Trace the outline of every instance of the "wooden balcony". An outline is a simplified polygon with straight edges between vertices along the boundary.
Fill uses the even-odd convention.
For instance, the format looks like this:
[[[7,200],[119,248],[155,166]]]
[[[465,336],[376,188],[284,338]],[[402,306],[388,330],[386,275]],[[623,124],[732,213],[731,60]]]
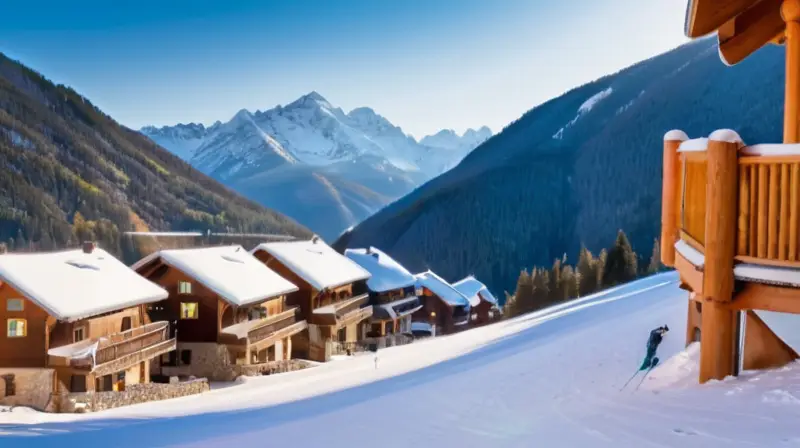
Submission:
[[[800,314],[800,144],[745,145],[734,131],[723,130],[712,133],[708,138],[688,140],[682,132],[672,131],[665,136],[662,199],[662,263],[677,268],[683,289],[690,291],[687,324],[687,344],[699,339],[701,343],[700,382],[737,374],[739,368],[766,368],[799,356],[776,337],[752,311],[759,310]]]
[[[53,361],[52,365],[65,364],[75,368],[86,368],[96,375],[103,375],[120,371],[141,362],[171,351],[176,348],[176,340],[169,338],[169,322],[157,322],[104,337],[83,341],[53,350],[50,358],[61,358],[63,362]]]
[[[368,318],[372,315],[372,308],[369,304],[369,294],[363,294],[352,298],[343,300],[327,306],[315,309],[312,316],[312,323],[320,325],[342,326]]]
[[[253,348],[267,347],[273,344],[280,339],[297,333],[307,328],[307,324],[305,320],[297,320],[299,308],[291,308],[281,313],[261,319],[243,322],[224,328],[220,332],[231,337],[228,345],[237,345],[244,346],[249,345]]]

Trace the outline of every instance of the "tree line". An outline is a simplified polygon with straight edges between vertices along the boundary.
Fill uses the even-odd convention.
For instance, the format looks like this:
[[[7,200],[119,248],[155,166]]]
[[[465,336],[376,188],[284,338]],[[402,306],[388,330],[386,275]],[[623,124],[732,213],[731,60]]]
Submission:
[[[653,274],[663,269],[660,259],[660,241],[655,240],[649,262],[644,263],[633,249],[625,233],[620,229],[614,243],[609,249],[604,249],[596,256],[585,247],[581,248],[577,265],[568,264],[566,255],[556,260],[550,268],[535,267],[529,272],[525,268],[519,275],[514,295],[506,294],[506,302],[504,306],[504,316],[509,317],[517,316],[576,298],[586,296],[606,288],[631,281],[641,276]]]

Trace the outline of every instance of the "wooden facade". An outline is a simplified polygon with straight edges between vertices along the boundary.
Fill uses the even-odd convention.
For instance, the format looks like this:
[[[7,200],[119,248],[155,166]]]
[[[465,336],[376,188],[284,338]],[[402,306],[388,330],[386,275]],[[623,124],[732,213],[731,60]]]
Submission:
[[[157,257],[150,262],[137,267],[137,273],[166,289],[169,295],[167,299],[149,306],[147,311],[151,319],[173,321],[179,348],[174,356],[160,358],[157,368],[160,372],[182,376],[201,375],[217,379],[228,379],[213,372],[227,366],[256,364],[292,358],[291,337],[307,329],[307,325],[295,308],[287,306],[286,295],[273,296],[246,306],[236,306],[195,278]],[[222,351],[213,351],[213,346],[222,347]],[[217,359],[220,355],[227,359]]]
[[[279,260],[264,250],[258,249],[252,253],[261,262],[284,278],[298,286],[298,291],[288,294],[286,300],[287,305],[297,308],[300,318],[306,320],[309,326],[308,331],[296,335],[292,340],[293,347],[298,357],[324,362],[329,360],[330,356],[329,342],[356,342],[363,341],[370,329],[369,323],[373,310],[369,303],[368,293],[354,294],[354,282],[344,284],[322,290],[318,290],[307,281]]]
[[[134,306],[73,321],[58,320],[7,283],[0,283],[0,318],[6,327],[0,341],[0,368],[33,368],[54,369],[53,393],[120,390],[131,384],[146,383],[150,381],[149,365],[151,360],[174,350],[177,342],[169,337],[167,322],[149,323],[144,310],[145,305]],[[97,343],[95,355],[76,359],[69,354],[83,346],[89,346]]]
[[[716,131],[706,139],[691,140],[681,131],[670,131],[664,138],[662,209],[662,262],[678,270],[683,288],[689,290],[686,342],[701,342],[699,382],[738,374],[740,369],[758,369],[778,366],[798,358],[797,353],[780,340],[753,310],[800,313],[800,161],[800,120],[800,0],[692,0],[688,3],[685,27],[686,36],[694,38],[717,31],[720,57],[728,64],[736,64],[768,43],[786,44],[786,77],[784,121],[784,145],[746,145],[733,130]]]
[[[435,335],[449,334],[468,328],[470,316],[469,308],[461,306],[454,306],[426,287],[422,287],[420,299],[423,307],[412,315],[412,321],[426,322],[435,326]]]
[[[395,334],[411,334],[411,327],[412,315],[423,308],[414,285],[404,288],[400,288],[379,292],[369,291],[364,285],[360,291],[367,291],[369,295],[369,302],[373,308],[373,315],[371,319],[370,336],[375,337],[382,337]]]

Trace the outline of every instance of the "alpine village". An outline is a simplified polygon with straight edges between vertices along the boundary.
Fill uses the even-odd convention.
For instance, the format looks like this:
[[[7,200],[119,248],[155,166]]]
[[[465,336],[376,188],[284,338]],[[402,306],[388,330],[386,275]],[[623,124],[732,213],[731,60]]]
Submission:
[[[452,285],[430,270],[414,275],[381,250],[371,247],[337,252],[316,235],[310,239],[261,243],[248,249],[236,244],[156,250],[129,267],[93,242],[85,242],[79,250],[0,254],[0,316],[6,324],[6,334],[0,340],[0,404],[30,407],[49,412],[89,412],[142,402],[195,394],[209,390],[209,381],[232,381],[241,376],[265,375],[302,369],[332,360],[332,356],[354,356],[393,346],[412,343],[415,339],[450,334],[489,323],[502,316],[498,301],[482,282],[470,276]]]

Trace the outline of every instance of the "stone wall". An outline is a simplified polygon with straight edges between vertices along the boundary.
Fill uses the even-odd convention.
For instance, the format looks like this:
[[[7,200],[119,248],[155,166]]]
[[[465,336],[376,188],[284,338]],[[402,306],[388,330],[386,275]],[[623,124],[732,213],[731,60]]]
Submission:
[[[235,366],[235,370],[236,376],[251,376],[268,375],[306,369],[312,366],[309,362],[297,359],[287,360],[273,361],[259,364],[247,365],[239,365]]]
[[[54,377],[54,370],[42,368],[0,368],[0,405],[11,406],[27,406],[42,411],[51,411],[53,407],[51,400]],[[6,396],[6,392],[13,389],[13,395]],[[7,387],[6,381],[14,382]]]
[[[179,342],[177,345],[177,359],[181,359],[181,354],[183,350],[191,350],[191,361],[189,365],[181,365],[172,367],[168,366],[162,366],[162,375],[188,377],[190,376],[207,378],[211,381],[230,381],[234,380],[236,376],[234,370],[235,365],[231,361],[231,356],[226,346],[222,344],[210,343],[193,343]]]
[[[204,378],[183,382],[175,382],[168,384],[155,383],[135,384],[128,386],[125,391],[117,392],[95,392],[63,394],[56,399],[59,411],[68,413],[79,412],[93,412],[140,403],[163,400],[202,393],[209,390],[208,380]]]

